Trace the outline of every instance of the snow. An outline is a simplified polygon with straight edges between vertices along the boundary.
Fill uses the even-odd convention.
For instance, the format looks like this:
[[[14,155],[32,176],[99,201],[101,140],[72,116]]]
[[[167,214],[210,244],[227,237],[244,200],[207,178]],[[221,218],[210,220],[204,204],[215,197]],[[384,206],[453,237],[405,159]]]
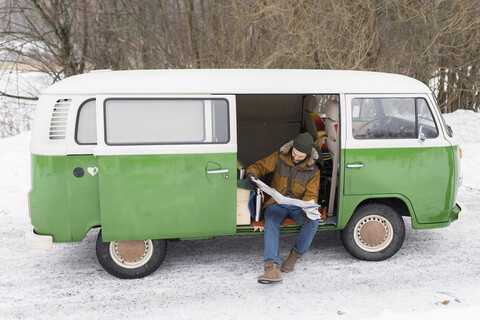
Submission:
[[[400,251],[387,261],[375,262],[360,261],[350,256],[342,246],[338,232],[321,232],[317,234],[308,253],[300,260],[294,273],[283,274],[283,283],[274,285],[260,285],[255,279],[263,270],[263,236],[238,236],[169,243],[166,260],[158,270],[147,278],[135,280],[119,280],[103,270],[96,259],[95,248],[97,230],[92,230],[81,243],[54,244],[53,249],[46,251],[28,250],[24,244],[24,231],[29,222],[26,194],[29,188],[29,132],[0,140],[0,286],[0,319],[139,319],[242,319],[411,319],[476,319],[480,311],[480,213],[480,173],[478,169],[480,156],[480,137],[474,134],[480,123],[480,114],[469,111],[459,111],[445,116],[463,150],[462,166],[464,177],[458,200],[463,209],[458,220],[445,229],[412,230],[408,218],[406,240]],[[284,235],[281,239],[281,253],[286,256],[290,244],[298,235]]]
[[[454,135],[460,143],[463,152],[462,165],[464,179],[464,183],[467,187],[480,189],[480,169],[480,159],[478,151],[480,138],[478,134],[478,128],[480,128],[480,118],[479,113],[475,113],[471,111],[463,110],[459,110],[451,114],[444,115],[447,122],[452,128],[454,132]]]

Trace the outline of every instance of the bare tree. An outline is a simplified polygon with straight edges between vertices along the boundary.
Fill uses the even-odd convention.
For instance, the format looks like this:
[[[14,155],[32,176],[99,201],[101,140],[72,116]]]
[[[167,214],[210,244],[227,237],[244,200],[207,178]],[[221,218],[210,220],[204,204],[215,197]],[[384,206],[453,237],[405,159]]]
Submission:
[[[62,78],[96,69],[209,68],[296,68],[372,70],[404,74],[418,79],[431,87],[443,112],[451,112],[460,108],[478,110],[480,106],[480,58],[477,53],[480,46],[480,0],[423,1],[401,0],[390,1],[374,0],[244,0],[77,0],[0,0],[0,47],[2,68],[14,71],[19,67],[49,73],[52,83]],[[36,100],[36,96],[0,89],[0,96]]]

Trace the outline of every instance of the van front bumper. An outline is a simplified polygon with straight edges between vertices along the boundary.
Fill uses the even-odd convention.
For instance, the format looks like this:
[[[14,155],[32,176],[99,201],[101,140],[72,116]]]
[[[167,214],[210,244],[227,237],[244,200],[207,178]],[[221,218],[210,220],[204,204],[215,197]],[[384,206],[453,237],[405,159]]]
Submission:
[[[53,244],[53,237],[48,235],[39,235],[34,232],[34,226],[30,225],[25,232],[25,235],[26,245],[29,249],[44,250],[51,249]]]
[[[457,202],[456,204],[452,210],[451,213],[451,221],[454,221],[458,219],[459,214],[461,211],[462,210],[459,204]]]
[[[450,214],[449,220],[447,221],[436,223],[423,223],[421,224],[416,221],[417,220],[412,218],[412,228],[415,229],[424,229],[443,228],[448,226],[454,221],[458,220],[459,215],[462,210],[459,204],[457,202],[454,207],[451,209]]]

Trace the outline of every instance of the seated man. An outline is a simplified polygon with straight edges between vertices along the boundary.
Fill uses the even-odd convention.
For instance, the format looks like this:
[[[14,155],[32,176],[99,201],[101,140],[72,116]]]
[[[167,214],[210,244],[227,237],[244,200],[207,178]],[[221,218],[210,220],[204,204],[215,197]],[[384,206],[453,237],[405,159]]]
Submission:
[[[314,142],[312,136],[307,133],[302,133],[293,140],[287,143],[278,151],[263,159],[258,161],[247,168],[246,184],[252,184],[252,178],[260,177],[268,173],[273,173],[271,186],[283,195],[303,200],[317,203],[319,188],[320,173],[314,162],[318,159],[318,154],[313,146]],[[263,284],[282,281],[279,266],[279,233],[282,222],[287,216],[302,226],[298,241],[293,245],[287,258],[280,267],[285,273],[293,270],[296,262],[308,249],[316,232],[318,225],[318,220],[311,220],[307,217],[304,209],[298,206],[277,204],[274,199],[270,198],[263,204],[265,225],[265,233],[264,237],[265,245],[264,255],[265,271],[264,275],[258,277],[258,282]]]

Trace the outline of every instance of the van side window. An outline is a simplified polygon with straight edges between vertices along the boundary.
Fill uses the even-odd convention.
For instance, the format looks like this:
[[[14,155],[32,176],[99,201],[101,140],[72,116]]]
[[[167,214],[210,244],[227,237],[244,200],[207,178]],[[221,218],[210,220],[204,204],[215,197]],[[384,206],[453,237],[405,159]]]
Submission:
[[[96,103],[95,99],[90,99],[84,102],[83,102],[78,111],[75,135],[75,139],[77,143],[82,145],[87,144],[85,145],[97,144],[96,116]]]
[[[355,118],[374,118],[377,114],[377,109],[375,105],[375,99],[354,99],[357,100],[362,100],[361,103],[357,103],[353,104],[353,113]]]
[[[418,128],[422,127],[422,132],[426,138],[434,138],[438,136],[438,130],[430,110],[427,103],[425,99],[418,98],[416,99],[417,105]]]
[[[228,105],[226,100],[211,100],[212,104],[212,116],[214,120],[212,128],[212,141],[218,143],[227,143],[229,140],[229,122]]]
[[[104,107],[105,119],[105,140],[108,145],[124,145],[173,144],[225,143],[229,142],[229,114],[227,101],[223,99],[188,99],[124,98],[105,99]]]
[[[414,139],[418,138],[420,131],[428,138],[433,138],[438,136],[438,130],[426,100],[422,98],[359,98],[352,100],[352,133],[354,138],[359,139]]]

